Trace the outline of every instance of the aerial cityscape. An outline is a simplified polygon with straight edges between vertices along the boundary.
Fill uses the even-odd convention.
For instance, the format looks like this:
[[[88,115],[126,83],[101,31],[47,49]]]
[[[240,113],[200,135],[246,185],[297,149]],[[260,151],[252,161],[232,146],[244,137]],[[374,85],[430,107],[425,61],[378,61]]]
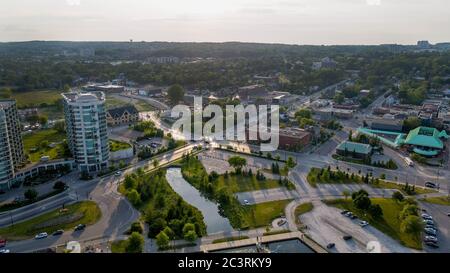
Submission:
[[[246,12],[254,19],[255,13],[243,10],[250,1],[210,4],[206,1],[193,1],[193,10],[176,1],[158,6],[162,17],[169,7],[177,19],[145,36],[136,30],[122,35],[126,29],[117,27],[117,40],[112,38],[110,14],[100,19],[97,27],[105,32],[105,36],[91,37],[100,34],[81,19],[78,29],[60,33],[54,25],[36,21],[35,14],[16,13],[30,29],[43,28],[30,34],[14,15],[0,35],[0,220],[0,257],[13,253],[209,253],[245,254],[255,253],[450,253],[450,36],[433,31],[418,31],[417,36],[392,36],[402,28],[386,30],[387,39],[369,40],[355,29],[345,39],[333,41],[324,35],[323,43],[301,38],[303,28],[297,33],[290,27],[291,12],[286,4],[269,1],[253,9],[273,9],[272,14],[290,29],[292,36],[270,33],[262,40],[258,29],[238,41],[230,37],[234,24],[223,30],[224,38],[217,38],[214,29],[218,19],[225,20]],[[84,1],[42,1],[50,22],[56,20],[44,6],[53,4],[63,13],[85,15],[91,4]],[[357,5],[343,0],[345,8],[367,9],[370,17],[392,3],[362,0]],[[196,25],[204,21],[189,41],[184,33],[177,38],[177,20]],[[264,27],[266,13],[261,10],[260,18],[236,31],[236,38],[242,37],[253,24]],[[307,19],[321,1],[299,1]],[[104,10],[120,12],[121,4],[113,2]],[[328,6],[322,12],[340,11],[341,7]],[[136,21],[148,24],[136,9]],[[141,1],[131,1],[128,13]],[[420,9],[413,0],[410,13]],[[180,15],[199,16],[195,19],[184,19]],[[391,21],[391,13],[386,13],[386,23]],[[16,5],[9,2],[9,8],[14,12]],[[137,22],[130,18],[130,30]],[[377,32],[373,38],[383,37],[382,32]],[[313,23],[309,27],[324,28]],[[432,11],[424,8],[424,15]]]

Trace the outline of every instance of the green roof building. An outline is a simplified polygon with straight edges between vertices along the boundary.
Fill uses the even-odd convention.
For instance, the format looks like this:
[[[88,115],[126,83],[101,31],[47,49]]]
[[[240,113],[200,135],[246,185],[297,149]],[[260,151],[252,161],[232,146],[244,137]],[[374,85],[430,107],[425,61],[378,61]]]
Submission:
[[[428,127],[419,127],[415,129],[410,131],[406,138],[403,142],[403,144],[411,146],[413,151],[418,154],[425,156],[435,156],[439,154],[444,148],[444,144],[443,139],[448,139],[449,137],[444,129],[440,133],[437,129]]]
[[[342,156],[349,157],[365,159],[365,158],[369,158],[372,153],[372,148],[369,144],[365,144],[347,141],[344,141],[338,145],[336,149],[336,153]]]

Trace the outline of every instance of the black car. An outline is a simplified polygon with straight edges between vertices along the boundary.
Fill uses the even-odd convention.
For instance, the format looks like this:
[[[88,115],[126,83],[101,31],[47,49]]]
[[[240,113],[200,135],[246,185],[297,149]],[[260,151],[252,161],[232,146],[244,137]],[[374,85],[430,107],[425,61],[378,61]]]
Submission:
[[[347,240],[351,240],[353,237],[350,235],[345,235],[344,234],[343,239],[347,241]]]
[[[437,243],[430,241],[426,241],[425,244],[430,247],[435,248],[439,248],[439,245]]]
[[[350,211],[345,210],[340,213],[343,215],[344,215]]]
[[[329,249],[336,247],[335,246],[335,244],[334,243],[330,243],[326,246],[328,250]]]
[[[436,188],[437,187],[435,183],[431,182],[426,182],[425,185],[425,187],[432,188]]]
[[[353,220],[359,218],[355,215],[351,215],[350,218]]]
[[[75,227],[75,231],[78,231],[83,230],[87,227],[86,226],[85,224],[80,224]]]
[[[56,231],[51,235],[55,236],[62,235],[64,232],[64,230],[58,230]]]

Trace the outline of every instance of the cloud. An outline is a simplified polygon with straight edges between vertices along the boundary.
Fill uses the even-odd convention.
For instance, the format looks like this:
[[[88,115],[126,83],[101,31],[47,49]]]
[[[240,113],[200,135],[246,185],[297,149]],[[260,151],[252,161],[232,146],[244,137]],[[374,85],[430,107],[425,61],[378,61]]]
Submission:
[[[380,6],[381,4],[381,0],[366,0],[367,5],[372,6]]]
[[[79,6],[81,4],[81,0],[66,0],[67,5],[72,6]]]

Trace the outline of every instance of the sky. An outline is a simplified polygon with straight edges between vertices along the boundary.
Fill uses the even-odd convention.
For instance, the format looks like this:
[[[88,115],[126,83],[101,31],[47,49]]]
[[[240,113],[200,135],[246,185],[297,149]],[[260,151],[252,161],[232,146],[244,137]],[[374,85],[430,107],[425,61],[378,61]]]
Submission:
[[[414,44],[419,40],[428,40],[432,43],[450,41],[450,1],[446,0],[26,0],[25,0],[0,0],[0,41],[58,40],[72,41],[148,41],[201,42],[220,42],[231,41],[300,44],[380,44],[387,43]]]

